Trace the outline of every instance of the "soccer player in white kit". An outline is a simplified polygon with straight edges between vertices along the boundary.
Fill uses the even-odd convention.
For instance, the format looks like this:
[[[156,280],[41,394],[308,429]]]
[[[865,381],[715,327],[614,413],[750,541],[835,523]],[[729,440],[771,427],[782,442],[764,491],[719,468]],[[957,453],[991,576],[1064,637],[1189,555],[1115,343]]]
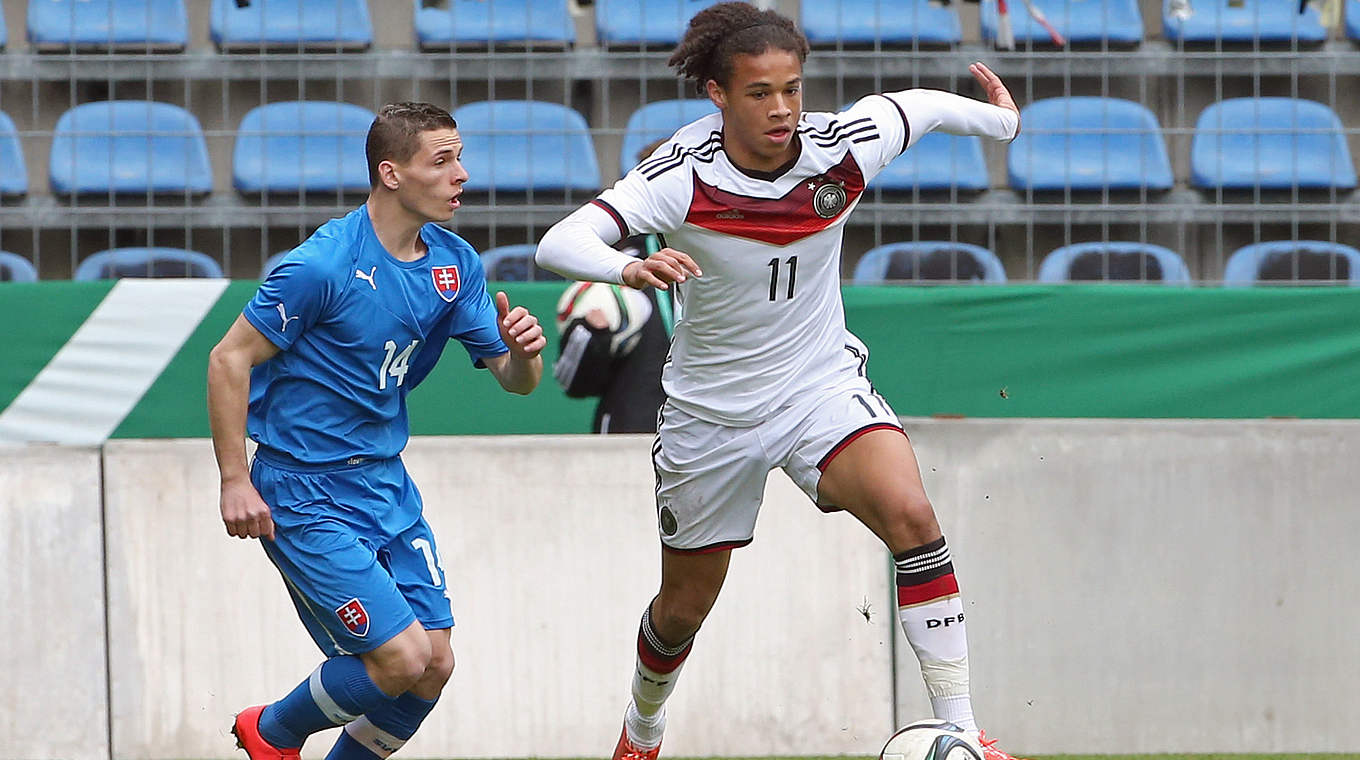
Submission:
[[[677,289],[682,308],[663,378],[665,394],[654,451],[658,526],[663,549],[661,589],[643,613],[637,644],[637,668],[614,760],[655,760],[661,743],[665,701],[726,576],[731,549],[750,543],[768,471],[781,467],[822,510],[851,512],[887,545],[896,560],[899,619],[918,658],[935,716],[977,733],[970,698],[963,608],[947,547],[922,483],[914,452],[896,416],[866,377],[868,350],[845,326],[840,287],[842,226],[873,176],[930,130],[1011,140],[1019,131],[1019,112],[1002,81],[980,62],[969,67],[991,103],[925,89],[869,95],[840,113],[802,113],[802,66],[809,44],[792,20],[741,2],[724,2],[697,13],[669,61],[720,109],[684,127],[615,185],[549,229],[538,246],[537,263],[573,279]],[[610,244],[639,233],[661,233],[667,246],[642,262],[615,251]],[[1013,760],[979,733],[989,760]]]

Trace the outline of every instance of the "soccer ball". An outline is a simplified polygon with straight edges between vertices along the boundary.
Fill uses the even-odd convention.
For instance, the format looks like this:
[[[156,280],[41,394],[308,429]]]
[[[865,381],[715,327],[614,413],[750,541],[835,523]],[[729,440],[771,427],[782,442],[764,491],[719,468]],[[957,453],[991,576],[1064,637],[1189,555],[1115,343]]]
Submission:
[[[952,723],[936,719],[928,719],[915,722],[899,730],[888,740],[880,754],[880,760],[984,760],[983,749],[977,740]]]
[[[575,319],[584,319],[589,310],[598,309],[605,315],[611,335],[610,354],[616,357],[624,356],[633,350],[641,336],[641,329],[651,316],[652,304],[646,293],[631,288],[612,284],[592,282],[577,282],[567,288],[558,301],[555,322],[560,336]]]

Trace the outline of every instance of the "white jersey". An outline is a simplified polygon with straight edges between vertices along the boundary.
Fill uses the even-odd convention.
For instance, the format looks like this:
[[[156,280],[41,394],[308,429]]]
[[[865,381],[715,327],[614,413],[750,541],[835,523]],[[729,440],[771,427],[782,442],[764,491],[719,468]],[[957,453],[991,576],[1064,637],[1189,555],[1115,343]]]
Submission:
[[[671,354],[663,373],[663,386],[672,404],[697,418],[730,426],[752,426],[802,392],[814,392],[833,383],[846,358],[847,344],[859,351],[862,344],[846,330],[840,290],[841,246],[844,224],[871,179],[924,133],[941,125],[1006,139],[1014,135],[1015,119],[1009,111],[940,91],[915,90],[864,97],[842,113],[804,113],[796,131],[802,149],[792,164],[767,173],[738,169],[723,150],[721,114],[709,115],[680,129],[672,138],[592,203],[610,214],[622,236],[660,232],[667,246],[691,255],[704,274],[678,286],[684,314],[676,324]],[[546,237],[540,247],[540,261],[564,263],[572,254]]]

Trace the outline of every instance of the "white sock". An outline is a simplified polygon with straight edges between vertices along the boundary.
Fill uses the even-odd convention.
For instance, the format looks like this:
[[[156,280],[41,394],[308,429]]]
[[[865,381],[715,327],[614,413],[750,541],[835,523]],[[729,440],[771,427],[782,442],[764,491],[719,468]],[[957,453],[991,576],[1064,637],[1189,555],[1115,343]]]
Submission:
[[[629,702],[625,715],[624,722],[629,741],[636,747],[640,749],[651,749],[657,747],[661,742],[665,726],[665,712],[664,705],[656,705],[656,711],[649,715],[643,715],[638,709],[637,701]]]
[[[947,547],[942,537],[926,545],[895,555],[900,621],[907,638],[918,658],[935,717],[954,723],[964,730],[976,730],[969,694],[968,653],[963,608]]]

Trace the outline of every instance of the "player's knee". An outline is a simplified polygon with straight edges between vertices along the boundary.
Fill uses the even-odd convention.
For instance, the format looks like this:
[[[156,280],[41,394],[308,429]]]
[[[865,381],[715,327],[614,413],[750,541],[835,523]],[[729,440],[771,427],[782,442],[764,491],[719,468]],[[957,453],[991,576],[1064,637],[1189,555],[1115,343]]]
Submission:
[[[928,497],[923,493],[916,493],[901,496],[894,499],[892,512],[889,522],[893,526],[897,535],[897,543],[913,546],[933,540],[940,532],[939,525],[932,505]]]
[[[391,694],[404,692],[422,678],[430,664],[432,656],[432,649],[430,643],[423,633],[419,636],[404,636],[384,646],[383,651],[373,660],[379,673],[379,685],[386,692]]]
[[[455,667],[455,660],[451,648],[446,647],[435,647],[423,677],[424,680],[441,689],[448,682]]]

